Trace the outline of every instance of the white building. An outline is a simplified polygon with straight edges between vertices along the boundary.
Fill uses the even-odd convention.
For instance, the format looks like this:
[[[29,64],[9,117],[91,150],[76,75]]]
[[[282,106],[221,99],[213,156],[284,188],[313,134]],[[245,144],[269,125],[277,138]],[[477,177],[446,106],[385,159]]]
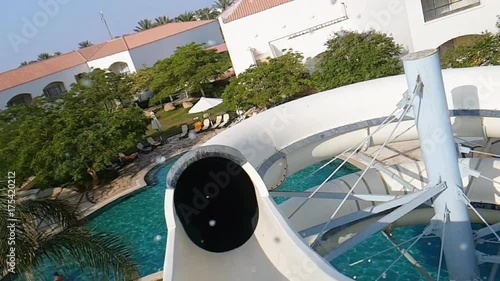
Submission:
[[[402,44],[409,52],[439,47],[454,40],[466,39],[467,36],[480,34],[487,30],[494,32],[497,16],[500,10],[500,1],[496,0],[238,0],[220,16],[219,20],[232,61],[235,72],[239,74],[251,66],[269,57],[279,57],[284,49],[292,49],[303,53],[305,58],[313,57],[326,50],[325,43],[335,32],[342,30],[353,30],[362,31],[373,29],[392,35],[397,43]]]
[[[157,61],[171,56],[176,48],[193,42],[202,43],[221,52],[226,50],[218,22],[214,20],[208,21],[197,21],[166,24],[158,27],[98,44],[9,71],[0,74],[0,110],[14,104],[31,104],[33,98],[40,96],[54,97],[62,94],[69,90],[72,84],[76,82],[76,76],[96,68],[106,69],[118,73],[132,73],[145,67],[151,66]]]

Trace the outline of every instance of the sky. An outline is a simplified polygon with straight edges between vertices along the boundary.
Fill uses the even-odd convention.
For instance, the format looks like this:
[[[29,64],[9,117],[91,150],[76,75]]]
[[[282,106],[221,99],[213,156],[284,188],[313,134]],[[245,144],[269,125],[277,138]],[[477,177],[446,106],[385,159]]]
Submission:
[[[215,0],[62,0],[8,0],[2,2],[0,12],[0,72],[16,68],[24,61],[36,60],[39,53],[69,52],[78,49],[78,43],[87,40],[96,43],[102,42],[110,39],[107,31],[100,17],[99,11],[103,11],[113,37],[132,33],[139,20],[144,19],[152,19],[164,15],[172,18],[186,11],[191,11],[212,5]]]

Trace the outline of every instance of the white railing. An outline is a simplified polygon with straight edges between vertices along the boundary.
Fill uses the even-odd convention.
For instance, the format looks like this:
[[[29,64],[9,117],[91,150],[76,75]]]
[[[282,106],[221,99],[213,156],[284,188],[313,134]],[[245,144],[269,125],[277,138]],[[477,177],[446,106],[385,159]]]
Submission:
[[[424,16],[425,22],[429,21],[467,9],[476,6],[480,5],[480,0],[430,0],[432,1],[426,0],[422,0],[422,5]]]

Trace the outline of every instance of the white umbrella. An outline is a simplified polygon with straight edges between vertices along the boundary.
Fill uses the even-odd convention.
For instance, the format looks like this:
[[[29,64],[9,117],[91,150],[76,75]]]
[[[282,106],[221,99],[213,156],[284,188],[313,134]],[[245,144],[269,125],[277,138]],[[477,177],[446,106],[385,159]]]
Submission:
[[[161,129],[161,124],[157,118],[155,118],[157,117],[153,115],[153,119],[151,124],[153,129],[160,131]]]
[[[189,110],[189,114],[200,113],[198,112],[203,112],[212,108],[222,103],[223,101],[222,99],[212,98],[207,98],[203,97]]]

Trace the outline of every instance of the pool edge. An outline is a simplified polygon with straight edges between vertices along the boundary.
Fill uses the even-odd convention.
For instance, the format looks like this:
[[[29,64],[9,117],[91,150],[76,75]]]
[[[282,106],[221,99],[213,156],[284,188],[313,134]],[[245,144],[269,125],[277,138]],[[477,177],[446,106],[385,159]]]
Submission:
[[[168,162],[173,159],[189,151],[189,149],[187,150],[181,151],[169,157],[165,162],[161,163],[154,163],[147,166],[140,171],[132,178],[131,182],[136,184],[132,187],[127,189],[96,204],[82,212],[82,217],[86,218],[90,216],[100,210],[116,201],[124,197],[129,196],[135,193],[148,186],[146,179],[147,174],[158,166]]]

